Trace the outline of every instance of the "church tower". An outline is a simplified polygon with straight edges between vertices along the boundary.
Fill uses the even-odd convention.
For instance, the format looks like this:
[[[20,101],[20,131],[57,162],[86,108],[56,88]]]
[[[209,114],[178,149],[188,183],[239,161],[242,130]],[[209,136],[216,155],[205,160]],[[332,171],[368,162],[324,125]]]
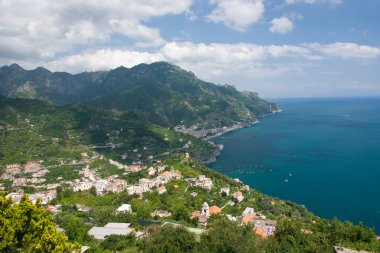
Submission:
[[[207,217],[207,219],[210,215],[209,210],[209,206],[207,202],[204,202],[202,208],[201,215]]]

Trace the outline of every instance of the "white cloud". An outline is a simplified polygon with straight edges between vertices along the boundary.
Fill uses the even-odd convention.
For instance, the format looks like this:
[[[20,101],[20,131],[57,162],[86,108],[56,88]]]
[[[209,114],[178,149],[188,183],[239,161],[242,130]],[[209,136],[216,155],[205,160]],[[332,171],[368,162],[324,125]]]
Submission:
[[[272,67],[273,74],[280,73],[308,64],[328,58],[360,60],[372,59],[380,57],[380,48],[350,43],[343,43],[325,44],[313,43],[297,45],[260,45],[249,43],[226,44],[218,43],[205,44],[203,43],[181,42],[171,42],[152,52],[132,50],[127,48],[122,49],[102,49],[82,52],[80,53],[62,57],[49,61],[20,61],[21,64],[27,67],[35,67],[42,65],[50,69],[57,71],[62,71],[79,72],[89,70],[105,70],[121,66],[131,67],[140,63],[150,63],[156,61],[168,61],[183,67],[194,72],[204,79],[213,78],[226,72],[243,73],[255,73],[259,75],[264,73],[270,75]],[[287,62],[288,68],[280,64]],[[281,68],[276,67],[276,71],[274,71],[273,66],[281,66]],[[293,65],[290,63],[298,63]]]
[[[112,42],[112,35],[118,34],[130,38],[139,46],[159,46],[165,44],[165,40],[161,37],[159,29],[145,26],[143,23],[154,17],[172,14],[188,13],[193,0],[174,1],[170,0],[153,1],[145,0],[111,0],[107,1],[93,0],[85,0],[81,1],[73,0],[58,1],[42,0],[36,0],[32,2],[25,0],[0,1],[0,57],[4,58],[12,56],[12,59],[44,57],[53,57],[58,54],[69,53],[77,46],[86,45],[87,47],[95,44]]]
[[[346,59],[371,59],[376,58],[380,56],[380,48],[365,45],[361,45],[354,43],[336,43],[323,45],[318,43],[313,43],[311,44],[306,44],[306,48],[307,47],[326,56],[331,57],[336,57]]]
[[[294,45],[261,45],[249,43],[228,44],[214,43],[209,44],[186,42],[170,42],[151,52],[129,48],[89,50],[68,56],[59,57],[53,60],[47,61],[26,60],[17,62],[27,69],[43,66],[53,71],[67,71],[73,73],[85,71],[107,70],[122,66],[131,67],[141,63],[151,63],[157,61],[167,61],[178,65],[184,69],[194,72],[199,78],[216,83],[227,83],[234,84],[241,89],[257,90],[264,93],[268,96],[274,96],[284,94],[292,94],[286,86],[294,82],[299,83],[299,94],[311,94],[319,89],[308,89],[311,76],[318,72],[318,76],[326,76],[327,71],[332,74],[343,69],[337,68],[323,67],[325,62],[346,64],[376,59],[380,59],[380,48],[352,43],[342,43],[324,44],[314,43]],[[274,80],[278,88],[267,88],[265,84]],[[308,86],[302,87],[303,82],[308,82]],[[253,82],[257,85],[252,87]],[[329,89],[324,89],[325,93]]]
[[[295,25],[294,24],[291,20],[286,17],[281,17],[279,18],[275,18],[270,22],[271,24],[270,31],[273,33],[283,34],[291,32],[294,28]]]
[[[260,21],[264,13],[264,0],[209,0],[210,4],[216,5],[216,8],[207,16],[207,20],[217,23],[222,23],[228,27],[235,30],[240,31],[244,31],[251,25]]]
[[[325,3],[333,5],[337,5],[343,3],[343,0],[285,0],[285,3],[289,5],[299,3],[314,4],[321,3]]]
[[[54,71],[68,71],[74,73],[85,71],[89,71],[106,70],[115,68],[120,66],[131,67],[141,63],[151,63],[157,61],[163,60],[162,55],[158,53],[153,53],[143,52],[125,49],[126,50],[118,49],[100,49],[102,50],[84,52],[84,53],[75,55],[67,56],[51,61],[44,65],[48,68]]]

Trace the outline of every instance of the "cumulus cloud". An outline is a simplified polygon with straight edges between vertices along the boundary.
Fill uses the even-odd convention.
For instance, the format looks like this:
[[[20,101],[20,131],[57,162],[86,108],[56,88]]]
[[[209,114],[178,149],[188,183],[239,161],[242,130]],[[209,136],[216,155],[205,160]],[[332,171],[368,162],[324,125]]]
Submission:
[[[88,51],[61,57],[53,60],[43,62],[29,61],[20,61],[21,64],[28,67],[36,67],[40,65],[56,71],[62,71],[79,72],[89,70],[105,70],[121,66],[131,67],[140,63],[149,63],[157,61],[168,61],[183,67],[194,72],[204,78],[211,78],[226,72],[245,73],[253,72],[270,74],[270,68],[268,64],[286,62],[297,62],[298,66],[320,61],[326,58],[360,60],[372,59],[380,57],[380,48],[352,43],[342,43],[324,44],[314,43],[295,45],[261,45],[250,43],[240,43],[234,44],[212,43],[208,44],[187,42],[172,42],[166,44],[152,52],[134,50],[126,48],[114,49],[111,48]],[[285,70],[294,69],[296,65],[292,67],[282,68],[280,73],[284,73]]]
[[[273,33],[284,34],[291,32],[294,28],[295,25],[294,24],[289,18],[285,17],[281,17],[279,18],[275,18],[270,22],[271,24],[271,26],[269,30]]]
[[[371,59],[376,58],[380,56],[380,48],[365,45],[361,45],[354,43],[336,43],[324,45],[317,43],[312,43],[305,46],[326,56],[331,57],[336,57],[344,59]]]
[[[162,55],[158,53],[153,53],[143,52],[125,49],[101,49],[94,51],[89,51],[79,54],[62,57],[51,61],[46,64],[49,69],[56,71],[68,71],[74,73],[85,71],[89,71],[106,70],[115,68],[120,66],[131,67],[141,63],[150,63],[158,61],[163,60]]]
[[[209,0],[210,4],[216,5],[216,8],[206,17],[209,21],[217,23],[222,23],[226,26],[232,29],[239,31],[244,31],[251,25],[260,21],[264,13],[264,0]]]
[[[161,37],[159,29],[152,27],[148,27],[142,23],[154,17],[172,14],[187,13],[193,0],[174,1],[170,0],[155,1],[141,0],[110,0],[105,2],[98,0],[85,0],[81,1],[71,0],[61,1],[37,0],[32,2],[24,0],[14,0],[10,1],[0,1],[0,57],[11,57],[16,60],[24,58],[43,57],[53,57],[58,54],[69,53],[78,46],[85,45],[90,45],[110,42],[115,34],[134,40],[138,46],[159,46],[164,44],[165,40]]]

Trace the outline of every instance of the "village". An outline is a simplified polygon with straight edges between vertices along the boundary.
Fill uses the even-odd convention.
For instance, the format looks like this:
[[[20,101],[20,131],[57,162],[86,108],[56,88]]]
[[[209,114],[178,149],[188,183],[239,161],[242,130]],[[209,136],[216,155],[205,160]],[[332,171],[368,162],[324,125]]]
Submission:
[[[49,168],[42,166],[40,161],[30,161],[23,165],[19,164],[9,164],[5,166],[1,175],[1,181],[7,180],[12,182],[12,188],[17,190],[8,193],[5,197],[12,197],[14,203],[19,203],[24,193],[23,188],[33,188],[36,192],[27,195],[35,203],[39,200],[46,208],[50,212],[55,215],[60,214],[61,204],[51,205],[50,202],[57,197],[57,187],[64,187],[69,189],[73,192],[93,191],[96,196],[103,196],[110,192],[117,194],[123,192],[141,199],[148,201],[144,193],[155,193],[160,196],[166,194],[173,189],[179,189],[181,184],[185,186],[184,192],[189,191],[191,197],[196,198],[198,194],[197,189],[207,192],[216,191],[220,198],[225,199],[225,204],[219,207],[206,198],[198,210],[193,210],[189,218],[203,231],[207,226],[210,219],[213,215],[222,215],[242,225],[251,225],[256,233],[265,238],[274,234],[276,221],[268,219],[264,214],[255,211],[253,207],[248,206],[238,215],[232,215],[222,210],[245,202],[245,194],[250,192],[250,188],[236,178],[234,182],[240,185],[232,190],[230,186],[220,187],[215,185],[211,178],[201,174],[194,177],[184,177],[181,172],[159,161],[149,166],[143,166],[139,164],[126,165],[111,159],[107,159],[102,156],[89,157],[84,153],[82,161],[84,166],[78,173],[79,177],[70,181],[57,177],[54,183],[46,179],[45,175],[49,172]],[[124,223],[113,223],[107,227],[94,227],[87,232],[99,240],[110,234],[128,234],[133,232],[140,236],[145,233],[141,231],[136,231]],[[102,178],[96,169],[91,167],[91,163],[95,160],[99,160],[115,167],[120,173]],[[154,210],[151,214],[151,218],[158,218],[164,222],[173,222],[171,210]],[[122,176],[143,172],[146,177],[140,178],[133,184],[127,182]],[[133,213],[134,207],[128,203],[124,203],[116,209],[116,213],[125,212]],[[80,211],[88,211],[90,207],[77,203],[76,208]],[[190,159],[189,154],[185,154],[184,159]],[[169,182],[175,182],[169,187]]]

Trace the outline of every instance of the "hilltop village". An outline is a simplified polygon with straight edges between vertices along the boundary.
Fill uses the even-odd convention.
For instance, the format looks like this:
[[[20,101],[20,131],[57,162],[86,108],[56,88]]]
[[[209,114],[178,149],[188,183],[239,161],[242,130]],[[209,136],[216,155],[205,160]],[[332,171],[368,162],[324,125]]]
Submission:
[[[183,224],[188,227],[198,228],[197,232],[204,230],[213,216],[224,216],[229,220],[238,222],[242,225],[251,225],[256,233],[265,238],[274,234],[276,226],[276,220],[267,219],[265,214],[255,209],[255,200],[253,191],[238,179],[233,180],[231,185],[224,177],[218,178],[213,178],[216,174],[207,175],[209,171],[204,174],[190,158],[188,154],[176,158],[174,162],[157,161],[149,166],[145,166],[136,164],[126,165],[111,159],[107,159],[100,155],[89,156],[83,152],[81,161],[70,161],[73,166],[81,164],[82,168],[77,170],[77,177],[70,175],[71,179],[67,176],[58,176],[52,179],[52,171],[55,167],[43,166],[41,161],[30,161],[23,165],[19,164],[8,164],[3,168],[1,176],[2,186],[4,190],[4,183],[10,185],[13,190],[5,197],[12,197],[14,203],[19,203],[24,193],[28,193],[29,198],[35,203],[38,201],[45,206],[46,210],[57,216],[61,213],[65,204],[69,202],[75,207],[75,212],[84,212],[91,213],[90,210],[97,207],[86,203],[86,198],[79,199],[75,202],[69,198],[60,202],[58,199],[62,199],[57,190],[71,192],[72,196],[91,193],[94,197],[100,198],[109,196],[130,196],[127,201],[114,206],[115,214],[127,212],[141,219]],[[143,229],[137,230],[129,228],[130,224],[123,230],[102,227],[105,233],[128,234],[134,232],[140,236],[146,233]],[[180,195],[191,200],[179,211],[177,206],[172,203],[163,203],[168,198]],[[95,222],[93,228],[88,231],[89,235],[99,238]],[[141,209],[149,208],[149,217],[141,215]],[[138,204],[134,205],[135,199],[139,199]],[[108,222],[115,223],[117,219]],[[107,172],[115,172],[111,175]],[[272,205],[277,204],[272,201]]]

